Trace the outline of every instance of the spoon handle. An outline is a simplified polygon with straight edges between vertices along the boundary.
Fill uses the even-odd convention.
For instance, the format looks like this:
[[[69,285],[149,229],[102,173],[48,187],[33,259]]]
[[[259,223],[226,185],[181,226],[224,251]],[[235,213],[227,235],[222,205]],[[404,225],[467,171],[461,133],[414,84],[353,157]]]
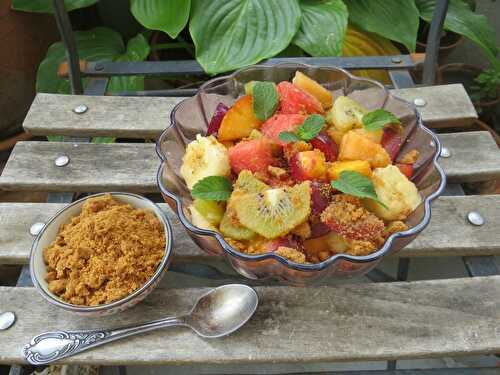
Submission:
[[[34,337],[31,342],[23,347],[23,353],[26,359],[30,364],[37,365],[46,364],[75,354],[94,347],[129,336],[157,329],[171,326],[186,325],[184,317],[171,317],[134,325],[108,330],[104,329],[73,331],[64,331],[46,332]]]

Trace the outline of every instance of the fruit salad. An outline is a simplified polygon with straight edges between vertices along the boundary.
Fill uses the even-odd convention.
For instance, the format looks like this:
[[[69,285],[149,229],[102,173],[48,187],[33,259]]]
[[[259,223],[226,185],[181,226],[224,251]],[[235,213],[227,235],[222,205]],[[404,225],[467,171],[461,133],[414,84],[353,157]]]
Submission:
[[[217,105],[205,134],[200,134],[187,146],[180,172],[194,200],[189,209],[194,226],[219,232],[231,246],[241,252],[252,255],[273,252],[295,263],[319,263],[336,254],[367,255],[379,249],[391,234],[408,229],[405,220],[422,201],[413,179],[413,166],[420,156],[416,149],[399,156],[402,139],[402,127],[400,121],[394,114],[383,109],[369,110],[348,96],[337,96],[298,70],[291,82],[284,81],[280,83],[253,81],[246,84],[245,93],[230,108],[221,102]]]

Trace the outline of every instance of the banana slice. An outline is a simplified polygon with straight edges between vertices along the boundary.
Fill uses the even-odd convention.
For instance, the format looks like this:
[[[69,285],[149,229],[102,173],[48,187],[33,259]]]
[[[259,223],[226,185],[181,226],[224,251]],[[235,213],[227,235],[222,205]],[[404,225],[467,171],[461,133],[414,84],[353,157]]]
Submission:
[[[354,128],[362,127],[362,118],[368,111],[368,110],[352,99],[348,97],[344,96],[338,96],[334,102],[332,109],[332,121],[336,129],[340,131],[345,132]]]
[[[195,139],[187,146],[180,172],[186,183],[187,187],[191,190],[196,183],[202,179],[209,176],[230,176],[230,163],[227,149],[212,136],[204,137],[198,134]]]

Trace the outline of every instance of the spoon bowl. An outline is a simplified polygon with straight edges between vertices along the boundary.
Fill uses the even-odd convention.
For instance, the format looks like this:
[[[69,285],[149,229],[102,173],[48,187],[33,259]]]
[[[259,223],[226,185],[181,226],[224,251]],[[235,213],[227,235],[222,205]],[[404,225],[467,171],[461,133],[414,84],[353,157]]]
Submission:
[[[215,338],[227,335],[238,329],[249,320],[256,310],[258,303],[258,297],[255,291],[251,287],[240,284],[229,284],[214,289],[201,297],[199,299],[191,311],[186,317],[186,323],[199,335],[206,338]]]

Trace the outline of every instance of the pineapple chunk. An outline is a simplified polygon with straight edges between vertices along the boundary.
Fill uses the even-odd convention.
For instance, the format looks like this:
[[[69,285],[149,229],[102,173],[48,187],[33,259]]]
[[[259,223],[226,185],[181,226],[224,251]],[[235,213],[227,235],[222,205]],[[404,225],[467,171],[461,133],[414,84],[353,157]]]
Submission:
[[[341,131],[337,129],[333,126],[331,126],[327,131],[328,135],[334,140],[337,145],[340,145],[343,137],[346,133],[345,131]]]
[[[392,164],[384,168],[378,168],[373,171],[372,176],[372,180],[379,200],[387,206],[387,209],[372,200],[366,199],[364,203],[367,208],[381,218],[389,221],[406,219],[410,213],[414,211],[416,207],[420,204],[422,200],[415,185],[404,176],[397,167]]]
[[[373,130],[375,131],[370,131],[366,130],[363,126],[363,128],[360,128],[354,129],[355,132],[367,138],[376,143],[380,144],[383,136],[383,129]]]
[[[180,172],[186,183],[187,187],[191,190],[196,183],[202,179],[209,176],[230,176],[231,170],[227,148],[221,144],[212,136],[204,137],[198,134],[195,140],[189,143],[186,150]]]
[[[293,84],[302,90],[306,92],[317,99],[325,110],[331,108],[333,103],[333,96],[331,92],[322,86],[317,82],[299,71],[297,71],[292,81]]]
[[[331,164],[327,171],[328,178],[331,180],[337,180],[340,176],[341,172],[349,170],[350,171],[354,171],[369,177],[371,176],[371,170],[369,162],[365,160],[357,160],[353,161],[338,161],[331,163]]]
[[[338,160],[344,161],[347,160],[365,160],[369,162],[372,168],[385,167],[391,163],[390,157],[386,150],[380,145],[352,130],[345,134],[340,145],[340,150]]]
[[[368,110],[355,101],[348,97],[344,96],[340,96],[336,98],[333,104],[332,112],[332,119],[333,123],[338,130],[345,132],[354,128],[359,128],[363,126],[362,121],[363,116],[368,112]]]

